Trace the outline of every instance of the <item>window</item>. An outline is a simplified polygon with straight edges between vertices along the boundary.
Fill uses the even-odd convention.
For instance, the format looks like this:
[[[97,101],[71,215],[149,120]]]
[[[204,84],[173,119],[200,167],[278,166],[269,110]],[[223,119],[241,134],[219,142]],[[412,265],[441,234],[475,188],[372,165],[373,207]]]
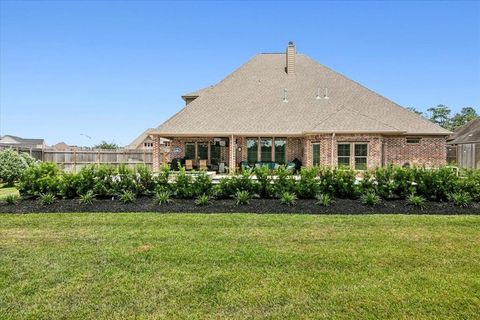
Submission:
[[[361,143],[358,143],[354,145],[355,163],[355,169],[358,170],[366,170],[367,168],[368,147],[369,146],[365,143],[359,144]]]
[[[421,138],[422,137],[406,137],[406,143],[409,144],[420,144]]]
[[[285,139],[276,138],[275,141],[275,162],[282,164],[285,164],[286,162],[286,143]]]
[[[338,143],[337,147],[338,167],[341,168],[350,167],[350,151],[351,147],[350,143]]]
[[[247,139],[247,159],[248,163],[256,163],[258,160],[258,144],[257,139]]]
[[[220,145],[219,143],[215,143],[211,145],[211,163],[216,164],[217,164],[220,162],[221,154],[221,150]]]
[[[152,148],[153,147],[153,143],[149,142],[145,142],[144,145],[145,148]]]
[[[261,161],[272,161],[272,139],[270,138],[261,138],[260,142],[261,150]]]
[[[320,164],[320,143],[313,143],[312,146],[312,162],[313,166],[319,166]]]
[[[198,155],[199,159],[203,160],[207,160],[208,158],[208,143],[199,143],[198,146]]]
[[[185,158],[188,159],[195,159],[195,143],[185,143]]]

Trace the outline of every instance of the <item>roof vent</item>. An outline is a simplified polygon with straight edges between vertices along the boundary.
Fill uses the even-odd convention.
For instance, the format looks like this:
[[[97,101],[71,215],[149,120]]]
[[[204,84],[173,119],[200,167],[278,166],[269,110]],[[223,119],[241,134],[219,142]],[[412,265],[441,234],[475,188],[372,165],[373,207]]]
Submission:
[[[325,89],[324,99],[329,99],[328,94],[328,89],[326,86]]]
[[[321,99],[320,92],[320,88],[317,88],[317,93],[316,98],[317,100]]]
[[[287,90],[285,87],[284,92],[283,102],[288,102],[287,95]]]
[[[294,74],[295,72],[295,54],[296,56],[295,46],[293,42],[291,40],[288,44],[288,46],[286,52],[286,70],[287,74]]]

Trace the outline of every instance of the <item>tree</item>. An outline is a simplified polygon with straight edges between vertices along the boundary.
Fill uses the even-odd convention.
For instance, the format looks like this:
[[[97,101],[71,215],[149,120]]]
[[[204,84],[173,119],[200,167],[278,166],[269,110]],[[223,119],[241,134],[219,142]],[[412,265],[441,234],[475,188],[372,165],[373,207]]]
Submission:
[[[470,107],[463,107],[460,112],[455,114],[452,118],[451,121],[451,130],[455,130],[459,127],[474,119],[478,117],[478,115],[474,108]]]
[[[35,159],[29,155],[25,153],[20,154],[16,151],[12,149],[6,149],[0,152],[0,182],[4,183],[8,186],[13,186],[15,182],[19,180],[24,171],[30,166],[35,163]]]
[[[114,141],[110,142],[110,143],[104,140],[102,140],[99,144],[95,145],[94,148],[99,149],[118,149],[119,147]]]
[[[431,113],[429,120],[433,122],[446,129],[450,129],[451,125],[451,121],[450,116],[451,110],[446,106],[442,104],[438,105],[439,106],[429,108],[427,111]]]
[[[423,112],[422,112],[418,110],[414,107],[407,107],[406,109],[421,116],[423,116]]]

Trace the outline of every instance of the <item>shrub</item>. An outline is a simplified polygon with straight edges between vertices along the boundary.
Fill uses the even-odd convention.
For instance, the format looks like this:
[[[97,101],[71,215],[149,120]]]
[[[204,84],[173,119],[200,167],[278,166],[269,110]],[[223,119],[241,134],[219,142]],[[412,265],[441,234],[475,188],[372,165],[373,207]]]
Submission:
[[[231,189],[229,195],[230,196],[232,196],[236,194],[236,192],[241,191],[246,191],[252,194],[256,193],[257,189],[257,184],[252,178],[252,171],[248,170],[249,171],[244,171],[238,175],[233,176],[230,180],[230,185]]]
[[[328,194],[319,194],[316,196],[317,202],[315,203],[319,205],[326,206],[324,207],[330,206],[333,201],[332,197]]]
[[[302,198],[314,198],[317,193],[319,192],[320,188],[317,178],[320,168],[318,167],[312,167],[308,168],[302,168],[300,172],[300,179],[297,184],[297,194]]]
[[[33,196],[37,197],[41,194],[51,193],[56,196],[59,192],[63,172],[58,167],[55,163],[47,162],[42,162],[29,167],[23,174],[18,183],[19,190],[21,195]]]
[[[461,172],[461,176],[459,180],[459,189],[467,193],[471,196],[473,201],[480,201],[480,169],[463,169]]]
[[[361,196],[361,202],[365,205],[376,205],[380,203],[381,201],[380,197],[375,193],[370,191],[366,193]]]
[[[296,204],[297,196],[293,193],[287,192],[283,192],[281,195],[280,200],[281,204],[287,205],[289,206],[293,206]]]
[[[77,192],[78,186],[77,187],[78,181],[78,174],[74,173],[64,173],[60,175],[59,179],[58,192],[60,196],[67,199],[71,199],[75,198],[78,194]]]
[[[406,198],[407,202],[408,205],[415,206],[423,209],[425,206],[425,198],[422,197],[414,194],[412,193]]]
[[[135,173],[137,185],[137,190],[139,194],[144,195],[152,195],[156,187],[156,182],[150,169],[143,165],[141,166],[137,166],[135,170]]]
[[[93,192],[93,191],[90,190],[84,194],[80,195],[79,202],[81,204],[88,205],[93,204],[93,203],[95,196]]]
[[[155,190],[156,192],[161,191],[175,191],[173,190],[172,190],[172,186],[169,182],[169,180],[171,172],[170,166],[167,164],[162,164],[162,165],[159,172],[154,179],[155,186]]]
[[[448,200],[450,194],[458,191],[459,183],[459,179],[454,169],[449,167],[443,167],[438,169],[433,169],[415,168],[411,169],[413,174],[414,179],[413,180],[416,185],[416,193],[430,200],[437,201],[444,201]]]
[[[205,194],[201,194],[203,195],[199,195],[195,200],[195,205],[199,206],[203,206],[209,204],[210,200],[209,196]]]
[[[22,175],[30,166],[34,164],[35,160],[26,153],[19,153],[12,149],[6,149],[1,151],[0,152],[0,181],[8,186],[12,186],[20,179]]]
[[[274,180],[273,179],[273,184],[269,184],[268,189],[268,193],[271,197],[280,198],[283,192],[287,192],[294,193],[296,188],[296,183],[293,177],[292,173],[283,166],[280,166],[275,172],[276,176]]]
[[[121,165],[113,169],[113,174],[111,178],[112,182],[113,194],[123,194],[126,190],[136,195],[139,191],[139,187],[137,181],[137,176],[134,170],[125,165]]]
[[[335,191],[336,184],[335,177],[336,173],[337,172],[328,167],[322,167],[319,171],[319,179],[318,183],[319,193],[322,194],[327,194],[332,195],[336,194],[336,189]]]
[[[461,207],[468,207],[470,204],[472,199],[468,193],[464,192],[458,192],[450,195],[449,200],[454,203],[454,205]]]
[[[159,205],[163,205],[168,204],[172,202],[171,195],[170,191],[166,190],[168,191],[158,191],[156,192],[154,197],[155,203]]]
[[[259,167],[254,169],[254,173],[257,179],[257,191],[259,195],[259,196],[264,198],[268,196],[269,192],[270,179],[269,176],[273,173],[266,167],[260,166],[262,167]]]
[[[350,169],[346,170],[342,169],[334,169],[332,183],[334,192],[334,196],[340,198],[346,198],[355,199],[358,197],[359,189],[360,188],[356,187],[357,183],[355,171]]]
[[[237,192],[234,197],[236,202],[236,205],[246,205],[250,204],[250,194],[246,191],[237,191]]]
[[[389,165],[390,166],[375,168],[374,174],[377,185],[376,186],[376,191],[382,198],[387,199],[400,198],[404,199],[416,191],[416,183],[414,180],[413,170],[409,168],[404,168],[399,166]]]
[[[175,181],[174,188],[176,196],[180,198],[192,198],[194,194],[192,187],[192,177],[186,173],[185,168],[181,167],[178,174],[177,175]]]
[[[127,203],[133,203],[136,201],[136,197],[134,193],[133,192],[129,190],[125,190],[120,194],[119,199],[122,203],[126,204]]]
[[[212,182],[210,178],[205,171],[202,171],[198,173],[198,174],[194,179],[193,177],[192,190],[192,195],[194,196],[198,196],[204,194],[211,194],[212,190]]]
[[[18,202],[19,198],[19,196],[15,194],[8,194],[4,199],[7,204],[14,205]]]
[[[41,193],[39,196],[40,201],[43,206],[44,204],[44,206],[53,204],[55,201],[55,196],[54,194],[49,192],[50,193]]]

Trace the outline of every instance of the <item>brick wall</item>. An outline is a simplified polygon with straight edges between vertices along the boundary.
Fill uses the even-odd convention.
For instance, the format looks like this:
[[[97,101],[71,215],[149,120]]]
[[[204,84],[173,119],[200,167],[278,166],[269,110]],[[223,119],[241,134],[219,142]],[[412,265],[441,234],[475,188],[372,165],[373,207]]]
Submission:
[[[406,142],[406,137],[402,136],[390,136],[388,137],[384,137],[384,144],[385,164],[393,164],[402,165],[406,163],[413,165],[424,165],[428,167],[434,166],[445,165],[446,163],[446,137],[426,136],[422,137],[418,145],[408,144]]]

